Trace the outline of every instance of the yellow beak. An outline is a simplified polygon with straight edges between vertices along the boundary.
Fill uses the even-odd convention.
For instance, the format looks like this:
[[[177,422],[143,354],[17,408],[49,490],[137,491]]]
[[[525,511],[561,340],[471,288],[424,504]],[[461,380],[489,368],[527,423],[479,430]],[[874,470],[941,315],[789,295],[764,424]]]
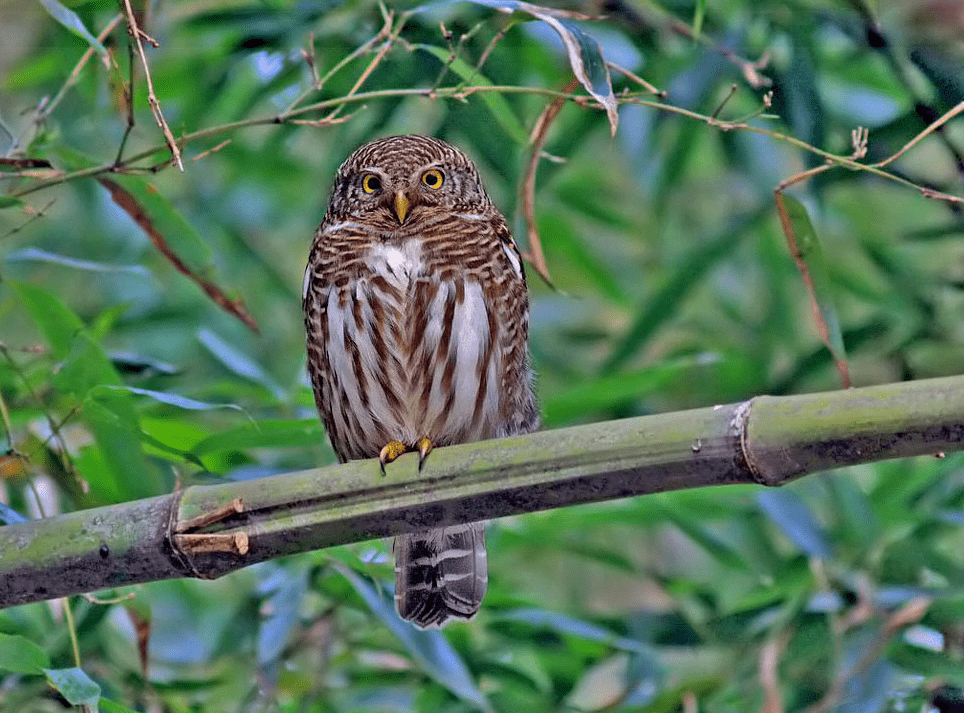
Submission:
[[[395,211],[400,223],[404,223],[408,211],[409,201],[405,195],[400,190],[395,197],[394,205]]]

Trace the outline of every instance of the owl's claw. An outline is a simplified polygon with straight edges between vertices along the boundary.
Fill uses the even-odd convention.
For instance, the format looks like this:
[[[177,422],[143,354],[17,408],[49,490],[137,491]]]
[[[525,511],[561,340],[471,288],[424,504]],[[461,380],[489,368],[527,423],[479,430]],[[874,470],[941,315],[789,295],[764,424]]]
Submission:
[[[386,474],[385,466],[392,462],[405,453],[417,450],[419,454],[419,464],[418,468],[421,472],[424,463],[433,448],[433,444],[430,438],[426,437],[421,437],[415,444],[407,445],[397,440],[393,440],[386,444],[381,450],[379,454],[379,461],[382,474]]]
[[[417,441],[419,456],[419,461],[418,470],[421,472],[423,465],[429,454],[433,448],[433,442],[427,437],[424,436]]]
[[[381,449],[379,456],[379,461],[382,475],[386,474],[385,466],[395,460],[402,455],[411,449],[401,442],[396,440],[392,440]]]

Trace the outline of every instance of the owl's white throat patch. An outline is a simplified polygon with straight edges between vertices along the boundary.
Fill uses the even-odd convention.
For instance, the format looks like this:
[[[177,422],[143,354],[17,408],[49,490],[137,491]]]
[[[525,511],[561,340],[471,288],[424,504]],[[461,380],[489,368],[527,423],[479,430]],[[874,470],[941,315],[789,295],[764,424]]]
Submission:
[[[416,240],[408,240],[401,243],[387,243],[381,242],[373,243],[370,248],[367,262],[375,274],[381,274],[390,279],[412,279],[421,273],[423,266],[421,244]]]

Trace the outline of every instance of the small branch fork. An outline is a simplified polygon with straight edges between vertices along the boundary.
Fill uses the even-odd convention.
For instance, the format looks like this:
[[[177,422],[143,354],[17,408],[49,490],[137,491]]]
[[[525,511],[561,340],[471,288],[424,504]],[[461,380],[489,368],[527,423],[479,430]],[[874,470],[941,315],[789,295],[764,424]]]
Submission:
[[[124,9],[128,26],[128,32],[140,58],[148,91],[148,101],[153,115],[164,136],[166,144],[170,151],[174,162],[180,170],[184,170],[180,149],[164,117],[158,100],[155,94],[149,66],[144,49],[142,40],[146,41],[154,47],[158,47],[158,42],[145,33],[138,25],[130,0],[123,0]],[[133,76],[130,76],[130,95],[129,100],[132,106],[133,100]],[[120,164],[120,155],[115,163]]]

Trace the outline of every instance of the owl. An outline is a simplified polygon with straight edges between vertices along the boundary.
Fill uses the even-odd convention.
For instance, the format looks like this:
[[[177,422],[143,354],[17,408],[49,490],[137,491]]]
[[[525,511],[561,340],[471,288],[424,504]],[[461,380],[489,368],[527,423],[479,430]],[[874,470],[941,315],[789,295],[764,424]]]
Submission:
[[[380,139],[359,147],[337,171],[326,214],[314,236],[304,280],[303,299],[307,336],[307,363],[316,402],[334,450],[341,461],[378,457],[383,467],[407,451],[418,451],[420,468],[433,447],[532,432],[539,424],[527,343],[528,305],[525,276],[520,254],[503,217],[488,197],[474,163],[454,145],[426,136],[408,135]],[[395,538],[396,605],[400,615],[420,627],[440,626],[452,618],[469,619],[478,611],[488,583],[483,522],[430,529]]]

